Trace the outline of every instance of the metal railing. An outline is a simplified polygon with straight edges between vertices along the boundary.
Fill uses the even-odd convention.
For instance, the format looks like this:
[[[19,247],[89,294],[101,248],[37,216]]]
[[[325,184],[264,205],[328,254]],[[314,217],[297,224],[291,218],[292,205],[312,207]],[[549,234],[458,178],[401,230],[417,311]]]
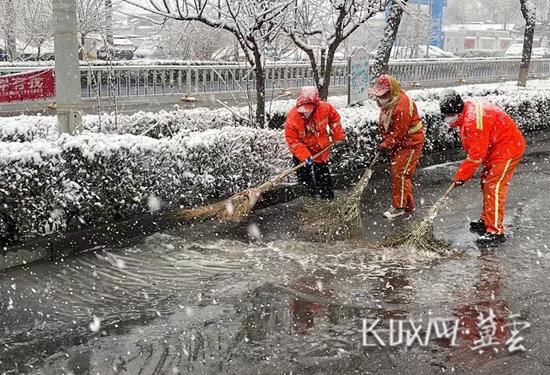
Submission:
[[[234,64],[232,65],[159,65],[145,66],[141,65],[81,66],[81,76],[82,94],[84,98],[102,97],[106,98],[116,96],[121,97],[167,95],[189,95],[205,93],[214,93],[246,91],[253,91],[256,85],[254,71],[249,67]],[[516,79],[519,73],[520,59],[446,59],[426,61],[395,61],[390,63],[389,73],[401,81],[404,86],[436,86],[445,84],[491,82]],[[266,66],[266,88],[283,90],[314,84],[313,74],[309,64],[279,64]],[[331,77],[331,87],[345,87],[348,83],[347,63],[335,63]],[[534,59],[531,63],[531,76],[541,78],[550,76],[550,59]],[[6,67],[0,68],[0,75],[26,71],[43,67]]]

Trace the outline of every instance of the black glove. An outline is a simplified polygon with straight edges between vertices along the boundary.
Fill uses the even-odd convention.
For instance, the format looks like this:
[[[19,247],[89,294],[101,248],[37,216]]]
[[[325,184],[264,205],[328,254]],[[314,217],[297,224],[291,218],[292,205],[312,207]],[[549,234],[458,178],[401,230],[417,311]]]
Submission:
[[[456,180],[455,178],[454,183],[456,187],[458,187],[464,185],[465,181],[461,180]]]

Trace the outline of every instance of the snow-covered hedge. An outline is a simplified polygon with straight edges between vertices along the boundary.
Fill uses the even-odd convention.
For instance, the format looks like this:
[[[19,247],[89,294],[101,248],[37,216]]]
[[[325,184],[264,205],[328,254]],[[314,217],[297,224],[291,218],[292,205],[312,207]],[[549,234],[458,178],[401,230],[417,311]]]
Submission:
[[[223,110],[208,111],[203,109],[119,116],[116,126],[112,115],[95,116],[85,116],[85,133],[78,136],[58,136],[55,131],[55,119],[51,117],[27,116],[0,120],[0,229],[0,241],[12,240],[51,230],[52,225],[60,229],[72,229],[100,224],[166,206],[189,205],[257,185],[290,165],[290,157],[283,136],[282,125],[286,112],[294,101],[274,102],[268,116],[272,119],[270,129],[257,129],[229,111]],[[465,96],[484,96],[505,108],[525,131],[550,128],[550,93],[542,83],[534,88],[522,89],[505,85],[467,86],[459,89]],[[340,111],[348,138],[336,151],[334,157],[335,170],[363,165],[368,161],[378,141],[377,108],[371,101],[361,107],[349,108],[345,106],[345,98],[336,98],[332,101]],[[441,123],[437,102],[441,89],[411,91],[423,115],[427,130],[426,152],[459,146],[457,134]],[[247,115],[247,109],[241,109],[239,115]]]
[[[59,229],[71,229],[107,222],[150,210],[158,209],[160,205],[191,204],[261,183],[265,177],[283,169],[288,164],[286,147],[278,131],[260,130],[238,127],[227,127],[219,130],[209,130],[161,140],[141,136],[93,134],[71,137],[65,136],[53,141],[14,142],[0,143],[0,233],[3,241],[50,230],[49,222]]]
[[[190,110],[178,110],[168,111],[162,110],[156,113],[148,112],[138,112],[134,114],[117,116],[113,114],[89,115],[84,116],[82,126],[85,133],[123,134],[144,135],[154,138],[169,138],[181,132],[186,133],[216,129],[220,129],[228,126],[251,125],[245,120],[224,109],[216,109],[210,110],[202,108]],[[39,139],[47,139],[54,140],[58,138],[56,127],[56,118],[52,116],[30,116],[22,115],[17,117],[0,118],[0,141],[7,142],[28,142]],[[244,109],[237,109],[243,116],[247,114]]]

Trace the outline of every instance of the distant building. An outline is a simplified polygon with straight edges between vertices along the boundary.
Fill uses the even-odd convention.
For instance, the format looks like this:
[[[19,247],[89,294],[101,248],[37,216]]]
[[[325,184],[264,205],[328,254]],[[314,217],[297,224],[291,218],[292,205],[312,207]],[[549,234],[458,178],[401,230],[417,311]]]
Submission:
[[[509,56],[513,56],[518,55],[514,52],[523,44],[524,25],[517,27],[511,23],[505,30],[502,24],[470,23],[468,24],[460,24],[450,25],[445,28],[444,43],[444,49],[459,55],[463,55],[469,51],[489,51],[502,52]],[[544,23],[538,23],[535,32],[533,47],[538,49],[536,55],[544,55],[540,48],[550,46],[549,35],[550,28]]]
[[[455,54],[461,54],[468,50],[495,50],[506,51],[518,38],[518,33],[514,29],[514,25],[508,25],[508,29],[504,29],[502,24],[468,23],[470,24],[455,24],[444,27],[444,49]]]

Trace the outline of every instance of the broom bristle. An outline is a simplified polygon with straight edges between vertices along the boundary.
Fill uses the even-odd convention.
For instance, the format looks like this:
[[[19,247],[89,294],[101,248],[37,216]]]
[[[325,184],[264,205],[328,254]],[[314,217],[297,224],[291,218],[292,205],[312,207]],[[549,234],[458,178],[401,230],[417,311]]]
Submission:
[[[314,234],[329,241],[341,238],[348,239],[352,237],[362,225],[360,210],[360,196],[351,193],[351,195],[339,198],[333,201],[317,200],[305,203],[301,217],[302,221],[301,231],[305,233]]]
[[[302,220],[301,230],[303,233],[314,234],[319,238],[329,241],[339,239],[349,239],[355,235],[362,226],[362,222],[360,210],[361,197],[372,175],[372,169],[368,169],[364,174],[351,192],[332,201],[318,200],[311,202],[306,202],[301,216]]]
[[[433,233],[433,223],[439,211],[443,206],[447,198],[443,197],[432,206],[426,217],[409,233],[398,237],[387,242],[386,245],[390,247],[413,247],[420,250],[442,254],[452,249],[451,248],[449,243],[436,239]]]
[[[209,218],[215,218],[221,221],[228,221],[239,222],[245,217],[249,215],[261,195],[261,191],[257,189],[250,189],[236,194],[224,201],[191,209],[183,209],[178,211],[175,216],[176,218],[181,219],[193,220]]]

